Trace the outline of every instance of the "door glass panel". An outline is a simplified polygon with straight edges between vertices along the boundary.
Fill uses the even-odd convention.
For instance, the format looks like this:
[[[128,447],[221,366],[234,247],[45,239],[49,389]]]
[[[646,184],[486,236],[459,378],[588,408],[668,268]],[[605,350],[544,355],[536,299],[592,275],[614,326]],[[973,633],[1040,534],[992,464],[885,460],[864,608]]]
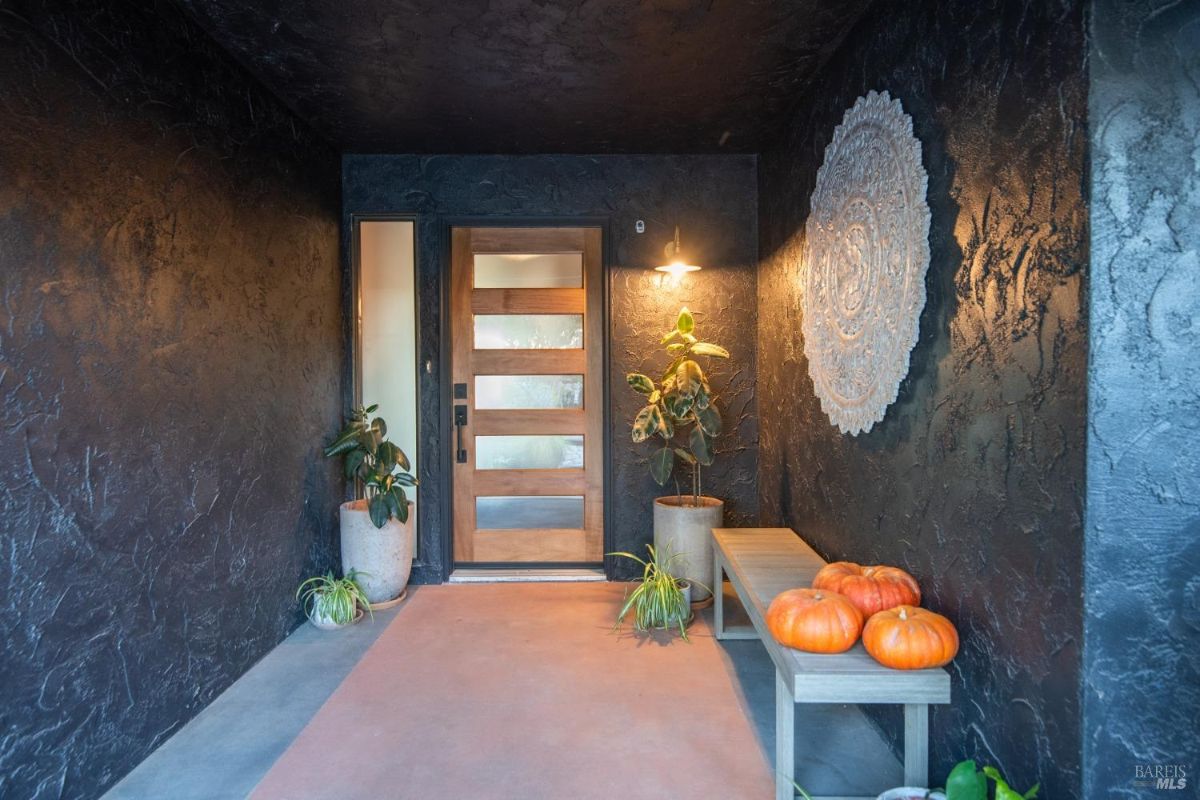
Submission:
[[[536,469],[583,468],[583,435],[500,435],[500,436],[475,436],[476,469],[486,470],[497,469]]]
[[[475,254],[473,288],[583,288],[583,264],[582,253],[539,254]]]
[[[479,349],[577,349],[583,347],[583,316],[578,314],[523,314],[519,315],[474,315],[474,348]]]
[[[583,407],[583,375],[475,375],[475,409],[577,409]]]
[[[553,528],[582,529],[584,524],[584,498],[580,496],[482,496],[476,498],[476,529],[514,529]]]

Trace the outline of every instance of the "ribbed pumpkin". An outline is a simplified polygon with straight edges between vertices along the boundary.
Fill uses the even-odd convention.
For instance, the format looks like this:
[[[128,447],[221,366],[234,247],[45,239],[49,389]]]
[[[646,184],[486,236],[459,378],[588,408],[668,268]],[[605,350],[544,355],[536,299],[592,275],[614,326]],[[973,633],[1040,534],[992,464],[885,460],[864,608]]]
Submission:
[[[921,596],[917,581],[903,569],[887,566],[863,566],[850,562],[833,562],[822,568],[815,577],[812,583],[813,588],[836,592],[849,598],[867,618],[880,611],[900,605],[919,605]]]
[[[868,653],[883,665],[896,669],[911,670],[945,666],[955,657],[959,646],[959,638],[954,626],[946,617],[931,611],[910,605],[903,605],[874,614],[867,622],[862,635],[863,644]]]
[[[786,646],[814,653],[839,653],[849,649],[858,640],[863,624],[863,615],[848,599],[838,593],[805,588],[798,588],[782,592],[773,599],[766,613],[766,624],[775,639]]]

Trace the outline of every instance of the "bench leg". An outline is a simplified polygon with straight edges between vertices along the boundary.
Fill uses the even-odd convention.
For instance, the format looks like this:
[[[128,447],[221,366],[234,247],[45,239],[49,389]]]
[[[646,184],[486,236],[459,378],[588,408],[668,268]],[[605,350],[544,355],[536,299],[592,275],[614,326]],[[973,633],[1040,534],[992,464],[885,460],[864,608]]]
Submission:
[[[794,774],[794,719],[795,701],[792,688],[776,670],[776,800],[794,800],[795,792],[793,784]]]
[[[927,787],[928,781],[928,704],[904,704],[904,785],[914,787]]]
[[[717,639],[724,639],[724,626],[723,579],[723,570],[720,557],[720,552],[714,552],[714,573],[712,588],[714,603],[714,634]],[[714,543],[714,551],[716,548]]]

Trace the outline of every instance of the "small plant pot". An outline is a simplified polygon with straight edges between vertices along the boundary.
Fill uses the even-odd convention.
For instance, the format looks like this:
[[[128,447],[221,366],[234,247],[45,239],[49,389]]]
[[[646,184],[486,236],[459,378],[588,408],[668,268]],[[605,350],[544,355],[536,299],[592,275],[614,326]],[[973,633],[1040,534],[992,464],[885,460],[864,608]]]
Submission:
[[[672,572],[697,584],[692,596],[699,606],[711,599],[711,593],[702,587],[713,581],[712,529],[723,525],[724,502],[716,498],[701,496],[698,505],[692,505],[692,495],[657,497],[654,507],[654,542],[656,550],[666,552],[669,546],[672,553],[680,554],[680,558],[672,565]]]
[[[877,800],[946,800],[946,795],[942,792],[924,788],[908,787],[899,787],[885,791],[878,796]]]
[[[325,613],[319,602],[314,606],[313,612],[309,617],[310,624],[319,629],[327,631],[340,629],[349,627],[357,623],[362,619],[364,612],[362,608],[358,608],[356,615],[349,623],[338,623]]]

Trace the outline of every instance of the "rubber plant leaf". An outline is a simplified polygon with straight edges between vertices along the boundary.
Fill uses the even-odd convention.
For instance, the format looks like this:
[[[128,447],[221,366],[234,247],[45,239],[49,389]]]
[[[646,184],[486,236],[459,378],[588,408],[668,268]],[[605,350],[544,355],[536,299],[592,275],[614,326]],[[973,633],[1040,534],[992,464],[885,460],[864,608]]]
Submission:
[[[713,463],[713,455],[711,449],[711,443],[701,428],[697,426],[693,428],[689,436],[689,447],[698,462],[707,467]]]
[[[677,456],[689,465],[695,465],[697,462],[695,457],[688,451],[682,448],[674,448],[674,451]]]
[[[646,375],[639,373],[628,373],[626,379],[628,384],[636,391],[642,394],[649,394],[653,392],[655,388],[652,380]]]
[[[693,315],[685,306],[679,313],[676,325],[677,331],[682,334],[690,334],[694,329],[695,324]]]
[[[376,528],[382,528],[388,522],[389,514],[386,501],[381,496],[377,494],[368,500],[368,508],[370,519]]]
[[[659,413],[657,405],[646,405],[638,414],[634,420],[632,428],[632,438],[633,442],[638,443],[642,442],[649,438],[657,429],[658,425],[654,415]]]
[[[722,430],[722,419],[716,407],[710,404],[703,408],[699,408],[696,412],[696,416],[699,424],[706,434],[714,437],[720,434]]]
[[[650,469],[653,479],[661,486],[666,484],[670,477],[674,464],[674,453],[672,449],[668,447],[664,447],[655,453],[650,460]]]
[[[680,394],[689,398],[694,398],[697,392],[702,388],[704,379],[703,372],[697,363],[687,358],[679,364],[676,371],[676,385]]]
[[[721,358],[729,358],[730,354],[725,348],[715,344],[704,342],[698,342],[693,345],[691,350],[693,354],[706,355]]]

